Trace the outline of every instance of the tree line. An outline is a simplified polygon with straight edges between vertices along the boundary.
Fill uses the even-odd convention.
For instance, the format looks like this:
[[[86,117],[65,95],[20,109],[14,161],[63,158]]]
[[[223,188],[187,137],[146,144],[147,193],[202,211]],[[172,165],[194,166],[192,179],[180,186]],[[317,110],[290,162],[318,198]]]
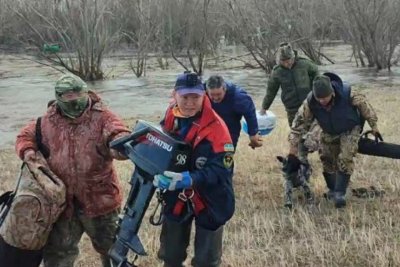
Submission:
[[[395,50],[400,42],[400,17],[397,13],[400,8],[400,0],[113,0],[0,0],[0,46],[5,47],[35,47],[34,52],[54,66],[64,68],[86,80],[96,80],[105,78],[101,63],[109,53],[122,47],[130,47],[135,51],[129,66],[138,78],[144,74],[149,56],[155,56],[161,68],[166,68],[169,59],[173,59],[185,69],[202,74],[208,59],[216,56],[219,48],[223,45],[242,45],[257,64],[253,67],[261,68],[268,74],[276,62],[275,55],[277,47],[282,40],[291,42],[308,57],[319,65],[323,59],[335,62],[323,54],[321,48],[331,40],[342,40],[352,46],[354,57],[358,66],[380,69],[389,69],[398,63],[399,57]]]

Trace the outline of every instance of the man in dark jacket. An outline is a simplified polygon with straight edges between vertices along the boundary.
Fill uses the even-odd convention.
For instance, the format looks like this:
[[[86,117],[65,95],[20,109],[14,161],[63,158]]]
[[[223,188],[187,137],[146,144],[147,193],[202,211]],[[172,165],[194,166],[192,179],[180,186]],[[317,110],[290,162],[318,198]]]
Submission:
[[[344,84],[338,76],[332,73],[326,73],[323,75],[317,76],[314,80],[312,90],[300,108],[293,122],[289,138],[290,144],[290,150],[288,158],[290,159],[296,156],[302,133],[308,130],[313,120],[317,120],[322,129],[320,148],[320,157],[323,167],[323,175],[329,190],[327,194],[328,198],[333,199],[337,208],[344,207],[346,204],[345,196],[347,187],[354,168],[354,158],[358,150],[358,142],[361,135],[363,120],[368,121],[374,135],[380,136],[377,126],[377,116],[371,105],[367,101],[364,95],[353,91],[348,84]]]
[[[212,267],[220,266],[222,253],[222,241],[223,225],[233,216],[235,203],[232,181],[232,172],[234,147],[231,140],[228,129],[223,121],[212,108],[209,100],[205,95],[205,90],[200,78],[194,73],[185,73],[178,76],[173,93],[175,102],[170,105],[161,124],[164,130],[180,139],[191,144],[193,148],[191,159],[191,167],[188,171],[177,173],[167,171],[154,177],[153,185],[167,192],[163,194],[165,219],[163,223],[160,239],[161,243],[158,255],[164,262],[164,267],[181,267],[187,256],[187,248],[189,244],[192,222],[195,221],[194,256],[192,262],[193,266],[201,267],[205,266]]]
[[[275,98],[280,87],[281,89],[281,98],[286,110],[288,122],[290,127],[299,108],[311,90],[313,80],[318,73],[318,69],[316,65],[308,59],[302,58],[297,56],[297,51],[293,50],[289,43],[281,43],[277,55],[277,62],[280,62],[273,68],[268,82],[266,94],[263,100],[260,112],[263,115],[269,109]],[[311,146],[310,143],[315,143],[309,141],[319,140],[320,130],[318,124],[313,123],[309,133],[302,133],[304,134],[300,140],[298,149],[300,162],[301,161],[309,167],[308,158],[309,151],[315,151],[318,147],[318,141]],[[291,200],[287,198],[288,194],[285,194],[285,205],[291,203]],[[287,182],[289,177],[285,171],[284,175]]]
[[[262,147],[262,140],[258,132],[258,127],[255,107],[252,99],[243,89],[236,85],[231,83],[225,82],[221,76],[216,75],[209,77],[206,83],[206,87],[207,93],[211,101],[213,108],[224,121],[228,128],[235,148],[236,148],[241,128],[241,120],[244,116],[248,126],[248,132],[250,140],[249,145],[251,148]]]

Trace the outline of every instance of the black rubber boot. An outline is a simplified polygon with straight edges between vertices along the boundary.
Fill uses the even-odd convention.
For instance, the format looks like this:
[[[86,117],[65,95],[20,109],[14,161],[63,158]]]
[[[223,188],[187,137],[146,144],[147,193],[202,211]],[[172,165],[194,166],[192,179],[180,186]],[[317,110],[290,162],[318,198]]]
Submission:
[[[305,182],[302,187],[303,187],[304,195],[306,199],[306,203],[309,204],[315,204],[315,200],[314,195],[309,185]]]
[[[346,206],[346,201],[345,196],[347,188],[349,183],[350,177],[350,175],[344,173],[339,171],[337,174],[335,186],[334,199],[336,209],[337,208],[341,208]]]
[[[325,198],[329,200],[333,200],[334,199],[334,195],[336,180],[336,175],[335,173],[331,173],[323,172],[323,176],[324,176],[327,187],[328,188],[328,192],[324,194]]]

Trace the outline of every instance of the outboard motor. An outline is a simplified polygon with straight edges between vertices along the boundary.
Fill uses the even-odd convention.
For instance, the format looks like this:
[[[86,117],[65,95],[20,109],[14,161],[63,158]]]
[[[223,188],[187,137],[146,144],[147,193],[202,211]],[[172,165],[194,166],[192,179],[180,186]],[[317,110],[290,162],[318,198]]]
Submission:
[[[116,240],[109,252],[112,265],[116,267],[131,267],[135,266],[133,262],[129,262],[127,255],[130,249],[137,255],[146,255],[145,250],[138,236],[138,232],[144,215],[155,192],[155,188],[152,183],[154,175],[161,174],[165,171],[181,172],[189,170],[191,146],[186,143],[175,139],[165,132],[158,126],[145,121],[139,120],[130,135],[115,140],[110,143],[110,147],[124,153],[135,165],[135,169],[130,180],[131,188],[127,201],[123,210],[123,217],[119,221],[119,229],[117,233]]]

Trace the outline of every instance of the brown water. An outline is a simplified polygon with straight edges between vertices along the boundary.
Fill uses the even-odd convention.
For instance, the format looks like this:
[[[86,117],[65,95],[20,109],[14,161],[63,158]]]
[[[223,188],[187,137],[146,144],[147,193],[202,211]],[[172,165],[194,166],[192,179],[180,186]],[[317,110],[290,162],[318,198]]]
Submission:
[[[30,120],[39,116],[45,112],[48,101],[54,98],[54,83],[61,73],[49,67],[38,64],[30,60],[12,55],[0,55],[0,149],[12,147],[18,130]],[[127,59],[112,58],[105,61],[105,71],[111,79],[89,83],[90,87],[99,93],[110,108],[124,118],[145,116],[162,115],[167,105],[170,93],[176,77],[182,70],[176,66],[169,70],[149,70],[145,77],[137,78],[129,71]],[[336,64],[321,66],[320,71],[333,71],[352,84],[376,86],[378,90],[380,86],[400,86],[400,67],[394,67],[391,74],[386,71],[377,72],[370,69],[355,67],[355,62],[348,62],[351,51],[348,46],[339,45],[325,49],[325,53],[336,61]],[[230,69],[226,68],[221,70],[206,71],[204,78],[206,78],[211,74],[217,73],[223,75],[226,79],[241,85],[259,103],[265,93],[267,77],[261,70]],[[275,101],[280,101],[278,97]]]

